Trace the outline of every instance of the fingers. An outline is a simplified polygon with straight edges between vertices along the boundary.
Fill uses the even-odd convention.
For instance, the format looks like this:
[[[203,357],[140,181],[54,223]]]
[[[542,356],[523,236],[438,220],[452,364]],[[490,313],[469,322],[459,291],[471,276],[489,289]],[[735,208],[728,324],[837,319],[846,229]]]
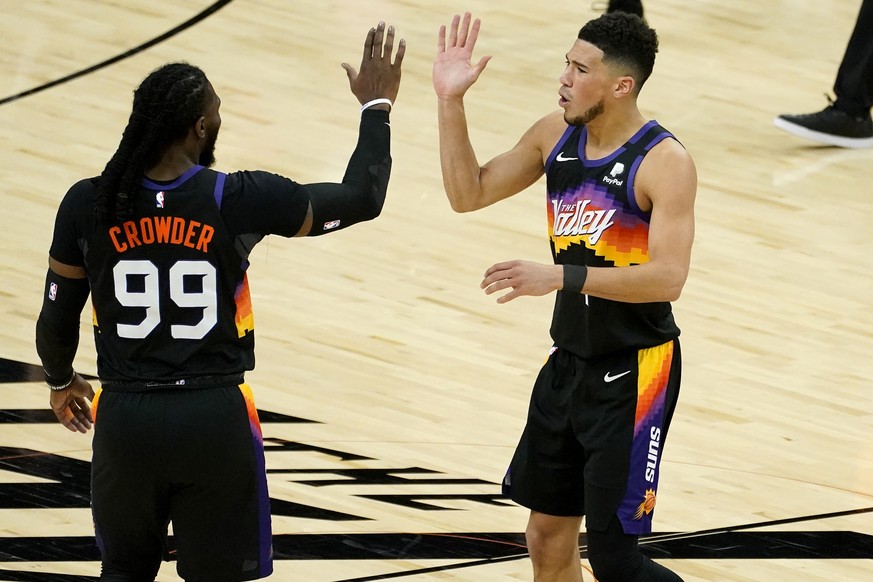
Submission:
[[[59,423],[72,432],[86,433],[93,425],[90,402],[86,396],[76,395],[72,388],[66,390],[52,393],[50,397],[50,405]],[[83,386],[79,394],[88,393],[93,397],[93,391],[88,383],[82,380]]]
[[[364,53],[362,64],[362,70],[367,61],[377,59],[386,59],[390,65],[395,43],[396,31],[393,25],[386,27],[384,21],[380,21],[376,27],[370,29],[365,42]],[[406,40],[400,39],[398,45],[397,54],[394,63],[395,66],[401,63],[406,50]],[[343,64],[348,73],[349,69]]]
[[[373,57],[373,53],[374,39],[376,32],[376,28],[371,28],[368,33],[365,39],[364,47],[363,56],[364,61]]]
[[[457,46],[462,47],[466,47],[471,21],[471,13],[466,12],[463,17],[457,39],[458,41]]]
[[[441,26],[438,41],[438,47],[441,53],[447,48],[469,48],[471,51],[476,42],[481,24],[480,18],[473,20],[470,12],[466,12],[462,17],[456,14],[453,18],[448,30],[448,41],[445,40],[445,26]]]
[[[381,58],[383,55],[382,50],[383,38],[385,31],[385,23],[380,20],[375,30],[372,46],[371,58]]]
[[[522,276],[522,272],[516,269],[520,264],[519,261],[510,261],[495,264],[486,271],[485,276],[480,286],[485,292],[487,296],[510,288],[510,292],[500,296],[497,300],[497,304],[503,304],[525,294],[524,288],[525,284]]]
[[[341,66],[345,70],[350,83],[353,83],[356,78],[357,78],[358,74],[357,70],[354,67],[347,63],[342,63]]]
[[[488,295],[506,288],[512,286],[512,268],[515,262],[505,262],[496,264],[489,268],[486,272],[480,286]]]
[[[74,414],[69,406],[61,410],[53,410],[59,422],[66,428],[72,432],[86,433],[91,427],[91,421],[85,418],[81,411],[78,415]]]
[[[394,67],[400,67],[404,58],[406,50],[406,43],[405,39],[400,39],[398,48],[396,56],[394,62]]]
[[[385,38],[383,54],[383,58],[391,65],[391,60],[394,49],[395,35],[396,32],[394,26],[389,26]],[[397,53],[393,65],[398,67],[402,62],[406,48],[406,42],[404,39],[400,39],[398,45]]]
[[[75,410],[73,412],[76,419],[87,429],[92,428],[93,420],[90,403],[88,399],[80,397],[74,398]]]
[[[489,284],[500,279],[505,278],[508,274],[504,272],[509,270],[517,265],[517,261],[506,261],[493,265],[486,270],[482,284],[482,288],[486,288],[486,280]]]
[[[386,34],[382,52],[382,56],[390,63],[393,52],[394,46],[395,31],[394,26],[389,26]]]
[[[458,39],[458,31],[460,20],[460,16],[456,14],[453,18],[449,29],[449,33],[447,45],[450,48],[456,47]]]
[[[469,44],[471,48],[476,44],[481,26],[481,20],[477,18],[473,21],[471,29],[469,35],[466,39],[466,43],[464,44]],[[466,15],[469,16],[469,13]]]
[[[483,56],[478,62],[475,66],[474,69],[476,73],[476,77],[478,77],[484,69],[487,64],[490,60],[492,56]]]
[[[523,293],[522,284],[510,278],[505,278],[489,284],[484,287],[486,295],[490,295],[510,288],[510,292],[500,296],[497,300],[497,304],[502,304],[522,295]]]
[[[445,52],[446,46],[446,26],[441,24],[438,34],[438,53],[442,53]]]

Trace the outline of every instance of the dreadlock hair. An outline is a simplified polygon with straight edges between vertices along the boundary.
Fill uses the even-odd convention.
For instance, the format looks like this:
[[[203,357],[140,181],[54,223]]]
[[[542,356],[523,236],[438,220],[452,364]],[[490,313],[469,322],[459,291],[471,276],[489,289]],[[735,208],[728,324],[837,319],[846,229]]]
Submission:
[[[658,40],[656,32],[651,28],[638,16],[620,11],[606,13],[584,25],[579,32],[578,38],[595,46],[604,53],[603,60],[606,64],[626,68],[636,82],[635,92],[638,93],[654,68],[655,55],[658,51]]]
[[[209,85],[207,78],[201,69],[187,63],[170,63],[155,70],[146,77],[134,93],[132,112],[117,149],[99,177],[95,202],[95,218],[99,222],[123,221],[132,215],[134,199],[140,188],[141,180],[145,172],[156,165],[165,151],[174,141],[184,138],[189,129],[205,111]]]

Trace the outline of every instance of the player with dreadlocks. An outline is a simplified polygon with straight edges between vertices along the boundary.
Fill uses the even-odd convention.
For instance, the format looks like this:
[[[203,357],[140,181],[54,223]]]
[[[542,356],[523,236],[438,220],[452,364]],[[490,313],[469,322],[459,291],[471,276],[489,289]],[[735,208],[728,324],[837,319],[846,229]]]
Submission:
[[[360,71],[344,63],[352,92],[362,105],[359,139],[341,183],[302,184],[264,171],[243,171],[227,174],[211,170],[220,123],[220,99],[201,69],[185,63],[168,64],[152,72],[135,92],[132,112],[119,146],[100,177],[77,182],[62,200],[55,223],[43,306],[36,327],[36,342],[50,392],[50,404],[59,421],[70,430],[85,433],[93,426],[92,509],[104,581],[153,581],[167,550],[167,525],[172,522],[180,577],[190,581],[238,581],[267,577],[272,571],[271,530],[262,438],[256,408],[243,374],[254,367],[253,324],[246,272],[250,250],[266,235],[310,236],[328,233],[380,215],[391,170],[389,112],[398,92],[406,43],[401,39],[392,64],[395,30],[380,23],[366,37]],[[99,392],[71,368],[78,345],[79,317],[90,293],[93,302]]]

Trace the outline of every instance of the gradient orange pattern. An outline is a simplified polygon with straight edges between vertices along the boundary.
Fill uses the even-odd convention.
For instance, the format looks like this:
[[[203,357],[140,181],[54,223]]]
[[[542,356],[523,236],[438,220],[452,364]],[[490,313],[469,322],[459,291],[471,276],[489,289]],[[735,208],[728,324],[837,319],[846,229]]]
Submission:
[[[96,422],[98,406],[101,394],[102,394],[102,387],[97,387],[99,388],[95,391],[95,395],[91,403],[91,409],[92,421]]]
[[[563,205],[575,205],[578,201],[591,200],[585,210],[607,212],[615,210],[611,218],[613,224],[606,229],[594,245],[590,243],[588,234],[556,237],[554,232],[555,224],[555,210],[551,200],[547,201],[547,210],[549,234],[555,249],[555,253],[559,254],[574,244],[583,245],[616,266],[626,266],[642,264],[648,262],[648,222],[611,197],[606,189],[594,183],[586,181],[581,187],[557,196]]]
[[[660,423],[654,422],[654,418],[661,413],[664,405],[672,360],[674,345],[672,341],[662,345],[639,351],[638,360],[639,366],[638,389],[638,396],[635,421],[634,435],[637,436],[643,427],[648,427],[654,424],[660,426]]]
[[[244,272],[242,281],[236,290],[235,295],[236,312],[235,321],[239,337],[243,337],[248,333],[254,331],[254,322],[250,291],[246,274]]]
[[[244,383],[239,385],[239,388],[244,398],[252,434],[255,440],[262,445],[263,443],[263,438],[262,431],[254,399],[253,393],[250,386]]]

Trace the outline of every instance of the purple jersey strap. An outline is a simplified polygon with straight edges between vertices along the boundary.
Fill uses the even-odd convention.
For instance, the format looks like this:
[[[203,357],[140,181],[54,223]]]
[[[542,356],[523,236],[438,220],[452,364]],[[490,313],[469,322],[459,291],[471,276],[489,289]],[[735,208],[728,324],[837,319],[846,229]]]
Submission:
[[[214,191],[214,198],[217,205],[219,209],[221,209],[225,183],[226,179],[226,174],[217,171],[216,181]]]

